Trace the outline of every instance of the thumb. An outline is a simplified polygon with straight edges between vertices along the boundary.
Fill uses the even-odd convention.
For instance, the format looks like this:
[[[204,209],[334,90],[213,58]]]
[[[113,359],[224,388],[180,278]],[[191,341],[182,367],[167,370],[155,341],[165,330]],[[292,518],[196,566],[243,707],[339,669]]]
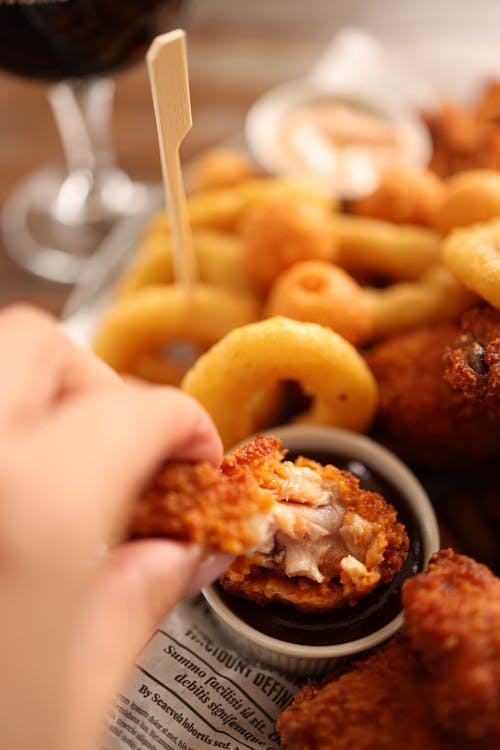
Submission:
[[[119,547],[101,563],[92,583],[86,608],[81,620],[78,638],[75,669],[75,704],[85,709],[85,715],[79,718],[91,722],[88,729],[99,729],[114,698],[124,683],[138,655],[161,621],[174,607],[183,596],[194,594],[221,574],[233,559],[225,555],[207,556],[200,546],[153,539],[126,543]]]

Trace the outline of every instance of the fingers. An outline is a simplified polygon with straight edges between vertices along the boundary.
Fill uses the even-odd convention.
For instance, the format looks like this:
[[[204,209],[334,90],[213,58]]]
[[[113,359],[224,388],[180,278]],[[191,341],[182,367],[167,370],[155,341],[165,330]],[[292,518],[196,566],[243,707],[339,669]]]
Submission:
[[[200,564],[202,552],[199,547],[155,540],[130,543],[119,548],[100,568],[93,583],[86,609],[81,619],[81,636],[78,640],[79,650],[75,655],[76,663],[73,672],[78,675],[88,675],[89,683],[78,684],[79,693],[73,697],[77,706],[86,701],[89,719],[95,724],[102,715],[103,706],[110,706],[113,698],[125,682],[126,677],[138,655],[162,620],[189,588],[192,592],[194,580],[206,585],[227,566],[227,558],[221,555],[217,565],[212,559],[210,577]]]
[[[38,513],[29,509],[35,492],[47,521],[45,528],[60,538],[55,553],[65,537],[70,540],[77,527],[82,544],[96,541],[96,534],[103,534],[106,541],[115,519],[121,519],[122,529],[126,521],[125,510],[158,466],[166,460],[207,461],[217,465],[222,457],[222,446],[211,420],[195,400],[175,389],[125,383],[94,356],[78,349],[65,337],[51,317],[28,307],[19,306],[0,313],[0,432],[5,433],[1,482],[15,486],[18,503],[26,502],[26,511],[19,513],[27,540],[31,525],[34,539],[40,534]],[[21,508],[11,507],[12,514]]]
[[[54,413],[42,433],[40,442],[60,444],[69,428],[72,433],[72,450],[64,455],[66,470],[78,476],[85,469],[86,493],[96,491],[100,497],[105,489],[135,496],[157,467],[166,461],[206,461],[218,466],[222,458],[222,446],[217,432],[209,415],[195,400],[175,388],[132,384],[128,384],[71,401]]]
[[[50,317],[22,306],[0,313],[0,495],[0,536],[3,572],[17,582],[24,577],[44,599],[48,586],[55,604],[46,611],[61,622],[61,629],[73,632],[75,607],[79,607],[81,592],[86,595],[77,622],[82,641],[73,657],[75,678],[88,674],[88,680],[74,685],[74,706],[88,702],[89,730],[102,714],[102,701],[109,703],[125,676],[126,670],[162,617],[171,609],[186,591],[192,592],[227,565],[225,557],[200,564],[201,549],[166,541],[150,540],[122,545],[107,560],[98,560],[98,543],[123,537],[134,500],[155,471],[164,461],[207,461],[217,466],[222,458],[222,443],[208,414],[194,399],[178,390],[124,382],[97,359],[73,346]],[[59,650],[63,639],[55,635],[53,642]]]
[[[134,502],[159,466],[167,460],[206,461],[218,466],[222,458],[222,447],[217,433],[209,416],[195,400],[176,389],[120,383],[119,387],[102,389],[64,402],[35,430],[18,442],[10,441],[2,475],[4,482],[16,487],[16,501],[3,508],[1,516],[4,529],[19,527],[14,535],[28,555],[33,555],[46,548],[52,549],[53,555],[75,560],[102,541],[112,544],[123,538]],[[37,504],[32,504],[35,493]]]
[[[123,386],[121,379],[107,366],[91,354],[79,349],[66,338],[55,321],[49,316],[27,306],[15,306],[0,314],[0,421],[9,416],[38,417],[49,408],[60,407],[69,396],[79,397],[108,386]],[[210,421],[191,397],[175,395],[177,390],[165,389],[162,397],[160,388],[149,388],[144,385],[130,384],[127,392],[121,390],[122,400],[130,399],[129,413],[135,413],[138,399],[143,398],[147,421],[151,422],[151,409],[147,406],[156,400],[159,422],[164,416],[171,429],[166,446],[174,459],[190,460],[206,460],[216,463],[220,462],[221,450]],[[195,434],[178,421],[186,419]],[[77,405],[86,409],[89,402],[83,401]],[[111,414],[108,424],[113,424],[112,418],[120,415]],[[108,393],[101,393],[104,402]],[[123,415],[126,420],[126,411],[123,407]],[[120,423],[115,421],[113,429]],[[100,424],[96,420],[94,428]]]
[[[7,309],[0,314],[0,422],[4,427],[21,426],[38,418],[54,404],[59,402],[67,396],[93,388],[118,382],[118,376],[94,356],[79,349],[66,338],[56,321],[47,314],[26,306],[19,305]]]
[[[195,400],[177,389],[124,382],[92,356],[78,349],[62,335],[55,323],[46,315],[27,308],[16,308],[0,315],[0,350],[2,365],[0,372],[0,431],[5,433],[0,461],[0,476],[2,487],[12,500],[0,507],[2,536],[9,539],[11,560],[45,558],[44,566],[63,558],[69,571],[71,564],[85,568],[87,561],[101,541],[113,545],[124,537],[134,500],[164,461],[207,461],[217,466],[222,458],[222,445],[210,417]]]

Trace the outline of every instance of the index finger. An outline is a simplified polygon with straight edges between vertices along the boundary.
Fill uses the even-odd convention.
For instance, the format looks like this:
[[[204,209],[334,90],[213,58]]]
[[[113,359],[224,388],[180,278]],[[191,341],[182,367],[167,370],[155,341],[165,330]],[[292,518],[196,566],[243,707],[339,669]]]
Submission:
[[[24,305],[17,305],[0,312],[0,426],[4,421],[9,426],[23,424],[38,418],[67,397],[94,388],[118,382],[118,376],[94,355],[79,348],[68,339],[55,319],[46,313]]]
[[[24,543],[33,550],[39,549],[41,536],[45,539],[44,548],[53,550],[59,558],[76,556],[76,544],[86,546],[91,540],[110,541],[123,533],[140,493],[165,461],[206,461],[218,466],[222,458],[222,444],[211,419],[202,407],[191,397],[174,388],[119,383],[118,387],[102,389],[67,400],[20,439],[12,439],[7,447],[3,470],[5,484],[16,488],[16,501],[10,510],[22,523]],[[33,505],[34,487],[43,500]]]

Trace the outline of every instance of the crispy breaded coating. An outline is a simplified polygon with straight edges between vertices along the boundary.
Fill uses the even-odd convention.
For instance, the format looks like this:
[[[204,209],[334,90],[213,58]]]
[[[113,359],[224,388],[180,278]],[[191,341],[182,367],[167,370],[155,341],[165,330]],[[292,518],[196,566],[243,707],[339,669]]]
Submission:
[[[339,266],[330,262],[311,260],[296,263],[278,276],[270,289],[266,299],[264,313],[265,317],[283,316],[296,320],[316,323],[329,327],[355,346],[359,346],[371,338],[373,326],[373,307],[366,295],[364,288],[349,274]]]
[[[244,473],[250,473],[257,481],[260,487],[271,490],[276,491],[286,476],[285,468],[282,462],[287,452],[281,449],[281,441],[275,436],[258,436],[244,443],[241,447],[225,456],[221,466],[222,473],[228,477],[234,477]]]
[[[155,478],[136,506],[130,528],[130,537],[142,537],[159,536],[190,541],[231,554],[241,554],[256,546],[268,533],[269,515],[274,503],[272,494],[259,486],[255,477],[244,469],[234,473],[229,477],[208,463],[192,464],[167,464]]]
[[[423,114],[433,142],[433,152],[429,167],[438,174],[445,177],[464,170],[482,167],[493,169],[500,169],[500,140],[499,119],[500,86],[498,81],[493,80],[487,83],[479,93],[478,101],[470,107],[450,100],[443,101],[435,112]]]
[[[321,205],[293,195],[277,195],[255,203],[249,207],[241,219],[240,230],[243,241],[243,263],[249,277],[257,285],[263,289],[267,289],[279,275],[297,262],[308,260],[317,260],[332,261],[336,256],[336,238],[332,214]]]
[[[403,750],[457,750],[457,746],[446,741],[431,716],[419,692],[420,667],[402,638],[395,638],[385,647],[364,661],[357,662],[351,671],[324,685],[308,686],[279,717],[276,725],[283,750]]]
[[[383,173],[377,186],[371,194],[353,201],[349,205],[349,211],[356,215],[376,218],[398,224],[412,224],[433,227],[435,223],[435,217],[445,194],[445,188],[441,179],[433,172],[427,169],[411,168],[407,165],[387,170]]]
[[[275,505],[273,490],[279,477],[281,462],[285,452],[280,451],[280,441],[273,437],[264,439],[259,437],[248,442],[238,450],[224,457],[221,467],[217,469],[207,463],[193,464],[168,463],[158,474],[143,494],[135,510],[130,527],[130,536],[136,537],[162,536],[190,541],[236,555],[248,552],[267,539],[270,533],[271,513]]]
[[[478,402],[486,402],[500,417],[500,310],[488,305],[474,308],[463,315],[460,322],[461,333],[445,356],[445,367],[444,378],[452,387],[463,393],[466,397]]]
[[[446,354],[461,337],[461,329],[456,324],[440,324],[394,336],[374,346],[366,355],[366,359],[379,385],[379,409],[376,419],[376,430],[380,438],[389,443],[397,453],[414,462],[444,466],[452,466],[500,454],[500,418],[487,401],[473,400],[445,380]]]
[[[260,486],[271,490],[275,496],[273,536],[250,555],[238,558],[221,577],[221,585],[230,593],[264,604],[274,601],[292,605],[304,611],[323,611],[354,603],[380,584],[389,582],[400,569],[407,555],[409,542],[404,526],[398,521],[395,509],[379,495],[360,488],[358,480],[348,472],[301,457],[294,462],[284,461],[276,438],[257,438],[229,459],[230,465],[238,468],[242,461],[247,463]],[[226,462],[225,471],[231,471]]]
[[[358,480],[348,472],[299,457],[295,463],[285,460],[279,438],[258,436],[225,457],[219,470],[207,464],[168,464],[154,479],[137,504],[130,529],[131,537],[163,536],[190,541],[240,556],[222,579],[222,584],[233,593],[264,603],[275,598],[307,610],[321,611],[355,601],[381,583],[390,581],[402,566],[408,551],[408,537],[393,508],[379,495],[360,489]]]
[[[424,669],[423,686],[437,721],[451,734],[469,740],[469,747],[489,749],[500,748],[500,580],[485,566],[465,556],[446,550],[433,556],[427,572],[405,582],[402,593],[407,633],[413,650]]]
[[[402,599],[405,617],[404,631],[363,661],[356,662],[348,673],[329,675],[323,683],[310,683],[296,697],[293,702],[279,717],[276,725],[284,750],[402,750],[496,750],[500,747],[500,580],[485,566],[450,550],[443,550],[432,557],[427,571],[407,580],[403,587]]]

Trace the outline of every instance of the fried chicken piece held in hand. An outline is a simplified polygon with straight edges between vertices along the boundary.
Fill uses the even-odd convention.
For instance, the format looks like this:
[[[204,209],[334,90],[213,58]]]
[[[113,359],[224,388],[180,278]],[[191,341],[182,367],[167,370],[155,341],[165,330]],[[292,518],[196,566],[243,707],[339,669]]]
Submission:
[[[301,457],[294,463],[285,461],[279,438],[259,436],[225,457],[219,470],[209,465],[170,464],[163,468],[136,506],[130,529],[131,537],[163,536],[197,542],[208,547],[240,556],[222,577],[222,585],[231,593],[263,603],[273,600],[283,601],[306,611],[323,611],[356,601],[381,583],[390,581],[399,570],[407,556],[409,541],[403,525],[397,520],[396,510],[379,495],[360,489],[358,481],[352,474]]]
[[[262,488],[270,490],[274,497],[272,533],[252,554],[238,558],[221,577],[221,584],[227,592],[262,604],[281,602],[305,611],[322,612],[356,602],[380,584],[390,582],[401,567],[407,555],[409,542],[404,526],[398,521],[395,509],[378,494],[360,488],[358,480],[349,472],[299,456],[295,462],[285,460],[277,438],[261,438],[251,442],[225,460],[222,471],[229,472],[245,463]]]
[[[269,491],[260,487],[256,478],[243,467],[229,477],[208,463],[194,464],[179,464],[173,463],[165,466],[156,476],[135,507],[129,533],[132,538],[159,536],[193,542],[231,555],[241,554],[253,548],[267,538],[271,521],[270,514],[275,501]]]

